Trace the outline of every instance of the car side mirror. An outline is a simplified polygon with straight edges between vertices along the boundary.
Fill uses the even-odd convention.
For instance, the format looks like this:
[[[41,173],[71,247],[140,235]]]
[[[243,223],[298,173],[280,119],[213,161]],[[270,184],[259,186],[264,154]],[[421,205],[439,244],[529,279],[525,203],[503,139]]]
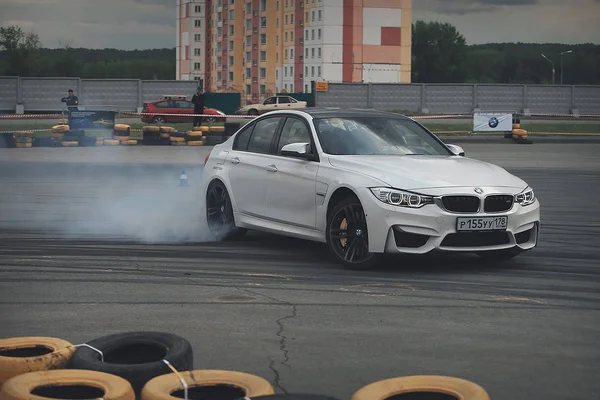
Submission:
[[[465,153],[462,147],[455,145],[451,144],[447,144],[447,146],[451,151],[454,155],[461,156],[465,156]]]
[[[292,143],[284,146],[281,151],[281,155],[311,160],[315,159],[311,152],[311,148],[310,143]]]

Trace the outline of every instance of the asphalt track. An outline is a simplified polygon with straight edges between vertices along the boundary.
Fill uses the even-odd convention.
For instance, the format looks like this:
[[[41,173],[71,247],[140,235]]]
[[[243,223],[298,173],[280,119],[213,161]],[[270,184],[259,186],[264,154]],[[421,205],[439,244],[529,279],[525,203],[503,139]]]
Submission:
[[[600,194],[600,144],[594,142],[574,144],[542,143],[519,145],[506,143],[461,143],[469,156],[498,163],[527,180],[535,189],[542,204],[542,232],[538,248],[505,265],[484,264],[476,257],[389,258],[377,271],[347,272],[325,259],[322,245],[256,233],[239,242],[215,243],[193,221],[201,210],[197,192],[205,148],[134,148],[0,149],[0,337],[41,335],[62,337],[78,344],[106,334],[135,330],[171,331],[190,339],[195,351],[195,368],[239,370],[259,375],[271,381],[278,391],[321,393],[347,399],[363,385],[388,377],[424,374],[439,374],[465,378],[481,384],[494,399],[599,399],[600,339]],[[180,169],[186,168],[191,187],[178,187]]]

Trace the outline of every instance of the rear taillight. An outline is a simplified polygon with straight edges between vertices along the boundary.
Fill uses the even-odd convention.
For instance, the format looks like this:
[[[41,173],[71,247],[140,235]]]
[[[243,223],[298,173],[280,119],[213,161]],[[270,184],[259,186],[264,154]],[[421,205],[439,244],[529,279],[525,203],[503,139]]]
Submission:
[[[206,165],[209,159],[210,155],[210,154],[211,153],[207,154],[205,158],[204,165]]]

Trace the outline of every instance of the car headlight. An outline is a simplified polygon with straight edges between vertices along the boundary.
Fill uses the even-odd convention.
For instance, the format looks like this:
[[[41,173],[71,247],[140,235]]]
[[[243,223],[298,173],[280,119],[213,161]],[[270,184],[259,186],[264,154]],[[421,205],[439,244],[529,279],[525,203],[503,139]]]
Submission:
[[[528,187],[526,190],[519,194],[515,195],[515,202],[521,205],[522,206],[527,206],[533,204],[535,201],[535,195],[533,189]]]
[[[419,208],[425,205],[434,203],[432,196],[427,196],[411,193],[389,188],[370,188],[371,192],[382,202],[390,205],[414,208]]]

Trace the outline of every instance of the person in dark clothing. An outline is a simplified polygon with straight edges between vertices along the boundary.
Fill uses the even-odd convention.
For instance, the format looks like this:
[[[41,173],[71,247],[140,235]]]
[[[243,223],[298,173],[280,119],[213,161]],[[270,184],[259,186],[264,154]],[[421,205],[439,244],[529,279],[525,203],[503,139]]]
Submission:
[[[204,114],[204,93],[203,88],[199,87],[196,94],[193,96],[191,101],[194,105],[194,114]],[[204,118],[200,116],[194,116],[194,126],[200,126]]]
[[[69,89],[67,97],[63,97],[60,101],[66,103],[67,107],[69,111],[77,111],[78,109],[77,104],[78,106],[79,101],[78,97],[74,95],[73,90]]]

